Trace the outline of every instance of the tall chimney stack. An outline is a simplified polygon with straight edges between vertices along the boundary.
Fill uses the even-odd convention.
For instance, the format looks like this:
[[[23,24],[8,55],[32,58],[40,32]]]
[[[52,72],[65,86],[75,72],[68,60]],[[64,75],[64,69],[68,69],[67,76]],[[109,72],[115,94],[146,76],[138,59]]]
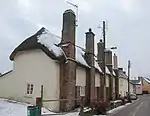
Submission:
[[[87,62],[89,65],[90,66],[91,66],[90,70],[91,71],[87,70],[87,82],[86,80],[87,87],[86,94],[89,100],[90,97],[90,102],[94,102],[93,101],[95,98],[95,75],[94,60],[94,38],[95,34],[93,33],[91,27],[87,33],[86,31],[86,51],[87,51],[85,55],[86,57]]]
[[[106,56],[106,65],[111,65],[112,67],[112,51],[110,50],[106,50],[105,54]]]
[[[97,43],[97,48],[98,52],[97,57],[100,67],[101,65],[102,71],[104,69],[103,65],[104,53],[104,44],[102,40],[99,40],[101,41]]]
[[[68,99],[68,101],[66,102],[60,102],[60,109],[63,111],[69,111],[73,109],[75,105],[75,101],[71,100],[74,99],[75,99],[75,89],[76,71],[76,63],[70,60],[69,59],[67,63],[61,62],[60,67],[60,98],[63,99]],[[62,48],[67,57],[74,59],[75,59],[75,32],[76,28],[75,24],[76,22],[76,18],[75,14],[72,10],[68,9],[70,10],[66,10],[63,14],[63,23],[62,36],[62,40],[60,45],[62,44],[69,43],[69,45],[67,46],[62,46]]]
[[[97,55],[98,63],[104,73],[104,64],[103,66],[104,62],[103,63],[104,55],[104,43],[101,39],[100,42],[97,43],[97,48],[98,52]],[[105,77],[104,77],[100,79],[100,97],[101,99],[105,99],[106,96],[103,95],[107,94],[103,92],[105,92],[105,85],[104,87],[105,83]]]
[[[112,58],[112,51],[110,50],[106,50],[105,53],[106,58],[105,56],[106,60],[106,64],[108,68],[111,73],[113,75],[113,71]],[[109,94],[110,100],[112,100],[113,92],[113,76],[112,76],[109,78],[109,85],[110,89],[109,90]]]
[[[118,69],[118,59],[116,54],[115,53],[113,57],[114,69]]]
[[[120,98],[119,97],[119,73],[121,69],[123,72],[123,68],[118,68],[118,58],[116,54],[114,54],[113,59],[114,69],[117,75],[115,79],[115,87],[116,99]]]
[[[66,10],[63,15],[63,23],[62,38],[62,43],[71,42],[71,43],[75,43],[75,37],[76,23],[76,17],[74,11],[73,12],[70,8],[69,10]]]

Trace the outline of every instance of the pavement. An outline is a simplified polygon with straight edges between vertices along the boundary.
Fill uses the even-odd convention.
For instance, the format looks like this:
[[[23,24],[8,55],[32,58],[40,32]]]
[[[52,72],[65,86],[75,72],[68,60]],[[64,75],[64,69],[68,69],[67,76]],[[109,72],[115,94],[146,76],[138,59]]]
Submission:
[[[146,94],[148,95],[145,95],[139,96],[139,100],[138,100],[131,104],[126,107],[125,107],[122,109],[114,113],[107,115],[110,116],[150,116],[150,95]]]

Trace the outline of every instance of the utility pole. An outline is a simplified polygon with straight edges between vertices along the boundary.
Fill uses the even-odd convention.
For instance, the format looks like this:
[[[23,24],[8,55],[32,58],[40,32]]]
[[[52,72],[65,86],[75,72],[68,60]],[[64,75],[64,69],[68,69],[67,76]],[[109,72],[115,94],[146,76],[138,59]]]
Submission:
[[[104,48],[104,54],[103,59],[104,73],[104,100],[106,100],[106,58],[105,54],[106,48],[106,43],[105,32],[105,28],[106,24],[105,26],[105,21],[103,21],[103,42],[104,46],[103,44]]]
[[[130,65],[131,63],[129,59],[128,64],[128,93],[130,93],[130,83],[129,85],[130,77]]]
[[[130,100],[130,81],[129,83],[130,79],[130,73],[131,63],[129,59],[128,64],[128,100]]]

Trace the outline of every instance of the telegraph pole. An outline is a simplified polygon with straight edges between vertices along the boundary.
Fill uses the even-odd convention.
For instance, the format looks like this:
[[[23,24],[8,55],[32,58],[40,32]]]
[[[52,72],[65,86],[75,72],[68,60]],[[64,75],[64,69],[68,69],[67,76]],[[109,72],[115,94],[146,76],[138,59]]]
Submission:
[[[106,58],[105,54],[106,48],[106,44],[105,31],[105,27],[106,25],[104,20],[103,23],[103,42],[104,46],[103,44],[104,48],[104,52],[103,59],[104,73],[104,101],[106,98],[106,87],[105,89],[106,85]]]
[[[128,64],[128,100],[131,101],[130,98],[130,81],[129,83],[130,79],[130,71],[131,65],[131,61],[129,59]]]
[[[131,63],[129,59],[128,64],[128,93],[130,93],[130,82],[129,84],[130,78],[130,71],[131,65],[130,67]]]

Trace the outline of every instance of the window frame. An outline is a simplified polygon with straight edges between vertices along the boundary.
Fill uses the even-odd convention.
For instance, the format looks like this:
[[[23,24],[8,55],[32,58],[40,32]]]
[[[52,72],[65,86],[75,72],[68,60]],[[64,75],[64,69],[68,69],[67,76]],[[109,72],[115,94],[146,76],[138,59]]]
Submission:
[[[34,84],[30,83],[27,83],[26,88],[26,95],[29,96],[33,95],[34,89]]]
[[[83,97],[85,96],[85,86],[80,86],[80,96]]]

